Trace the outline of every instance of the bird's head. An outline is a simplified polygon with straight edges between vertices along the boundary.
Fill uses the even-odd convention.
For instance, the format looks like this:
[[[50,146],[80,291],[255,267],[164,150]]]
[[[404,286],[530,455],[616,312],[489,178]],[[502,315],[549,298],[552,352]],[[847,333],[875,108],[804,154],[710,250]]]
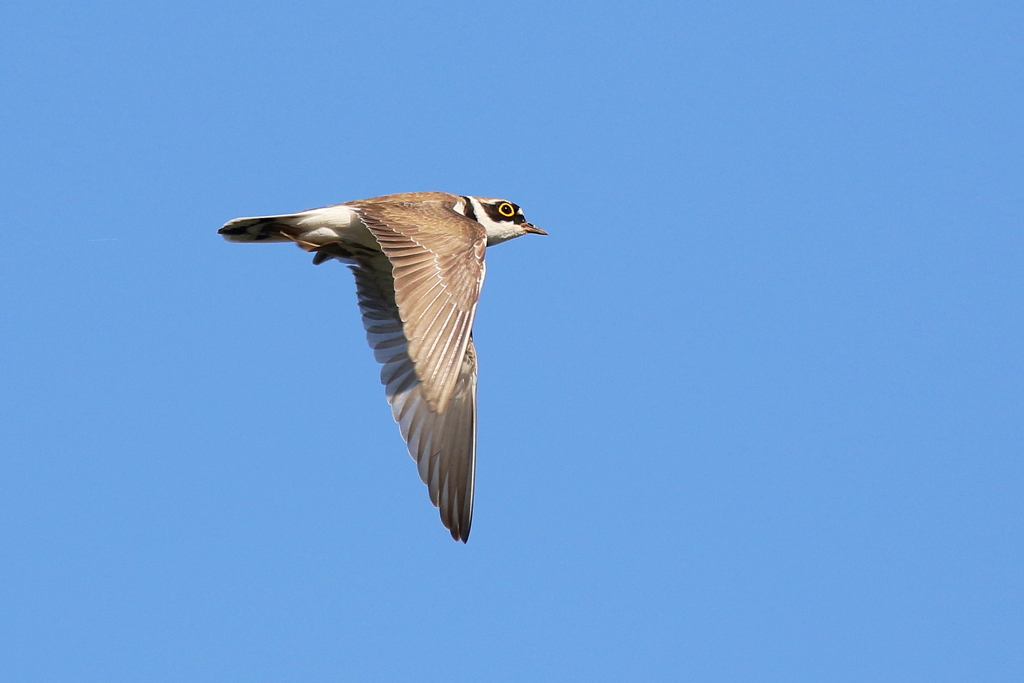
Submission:
[[[518,205],[503,199],[468,196],[463,198],[463,204],[456,208],[461,209],[460,213],[480,223],[485,229],[487,233],[487,247],[530,233],[546,235],[545,231],[526,221],[522,210]]]

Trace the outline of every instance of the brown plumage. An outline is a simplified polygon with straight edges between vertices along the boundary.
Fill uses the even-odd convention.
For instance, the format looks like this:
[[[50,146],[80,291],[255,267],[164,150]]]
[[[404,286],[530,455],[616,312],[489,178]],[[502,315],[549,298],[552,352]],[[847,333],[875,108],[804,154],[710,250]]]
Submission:
[[[389,195],[285,215],[235,219],[219,230],[232,241],[293,241],[303,249],[315,252],[314,264],[334,258],[349,264],[355,276],[359,305],[370,346],[382,366],[381,377],[392,412],[444,524],[456,540],[467,541],[472,521],[476,442],[476,355],[472,340],[472,325],[485,272],[484,255],[488,243],[497,243],[528,232],[547,234],[526,222],[517,206],[515,215],[507,215],[513,205],[503,200],[460,196],[436,191]]]

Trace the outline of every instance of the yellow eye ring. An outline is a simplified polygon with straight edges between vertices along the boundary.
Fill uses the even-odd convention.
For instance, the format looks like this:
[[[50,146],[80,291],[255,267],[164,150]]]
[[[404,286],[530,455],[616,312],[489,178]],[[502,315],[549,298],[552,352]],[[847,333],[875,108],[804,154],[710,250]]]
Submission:
[[[506,202],[498,205],[498,212],[503,216],[508,217],[512,217],[515,213],[515,209],[510,203]]]

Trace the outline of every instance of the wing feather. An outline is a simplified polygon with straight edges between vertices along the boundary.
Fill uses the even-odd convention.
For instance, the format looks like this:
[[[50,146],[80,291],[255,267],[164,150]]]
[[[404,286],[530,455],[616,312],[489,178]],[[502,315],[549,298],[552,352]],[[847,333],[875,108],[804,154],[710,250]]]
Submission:
[[[472,520],[475,470],[476,432],[476,394],[477,372],[476,356],[472,341],[468,339],[455,372],[455,379],[445,411],[438,411],[433,408],[424,391],[425,383],[418,374],[408,351],[409,345],[394,288],[394,268],[383,254],[350,267],[356,279],[359,304],[368,341],[382,367],[381,378],[394,417],[417,465],[420,478],[427,485],[431,502],[440,509],[440,518],[455,540],[468,540]]]
[[[399,202],[352,202],[354,207],[392,265],[396,303],[408,343],[407,352],[422,383],[421,392],[433,411],[444,413],[459,381],[462,362],[468,347],[477,302],[485,271],[483,260],[487,234],[480,224],[455,212],[454,200],[440,199],[435,201]]]

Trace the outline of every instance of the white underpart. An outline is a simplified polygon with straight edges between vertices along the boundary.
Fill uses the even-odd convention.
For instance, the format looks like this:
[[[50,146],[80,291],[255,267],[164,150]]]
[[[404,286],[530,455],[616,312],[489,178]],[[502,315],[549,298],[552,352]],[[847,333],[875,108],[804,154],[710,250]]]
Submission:
[[[492,220],[478,198],[472,196],[468,198],[472,203],[476,219],[485,229],[487,234],[487,246],[491,246],[525,234],[521,226],[511,221],[505,221],[499,222]]]
[[[303,230],[299,238],[309,243],[321,245],[341,241],[377,248],[377,243],[360,218],[357,211],[351,207],[340,205],[306,211],[295,215],[292,225]]]

